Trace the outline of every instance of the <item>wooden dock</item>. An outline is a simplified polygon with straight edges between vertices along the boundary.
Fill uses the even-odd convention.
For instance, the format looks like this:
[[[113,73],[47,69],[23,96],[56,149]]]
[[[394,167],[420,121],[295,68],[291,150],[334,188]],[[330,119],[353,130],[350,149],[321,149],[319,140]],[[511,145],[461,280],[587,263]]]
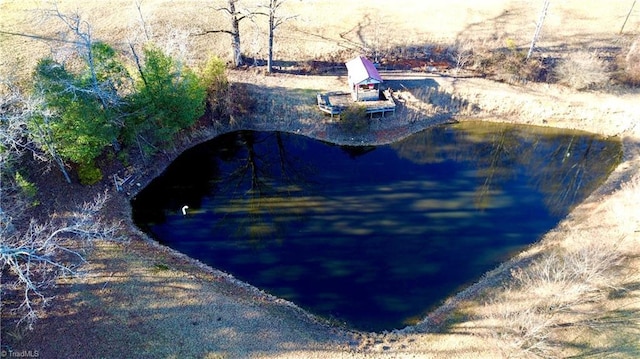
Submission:
[[[386,90],[383,94],[385,98],[384,100],[372,101],[362,101],[354,102],[350,93],[341,91],[336,92],[318,93],[317,98],[318,106],[320,110],[331,115],[333,117],[335,115],[339,115],[347,108],[354,105],[363,106],[366,108],[366,112],[372,116],[377,113],[381,113],[383,117],[388,112],[393,112],[395,115],[396,104],[392,97],[390,90]]]

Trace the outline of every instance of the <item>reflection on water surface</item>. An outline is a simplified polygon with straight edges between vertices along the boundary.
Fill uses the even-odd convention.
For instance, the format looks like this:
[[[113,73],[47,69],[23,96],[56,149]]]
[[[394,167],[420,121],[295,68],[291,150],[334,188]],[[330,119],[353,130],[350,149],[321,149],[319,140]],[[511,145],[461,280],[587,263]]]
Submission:
[[[334,146],[296,135],[274,132],[238,132],[225,135],[187,151],[133,201],[135,222],[161,242],[317,314],[343,321],[354,328],[376,331],[400,328],[421,318],[431,308],[538,238],[552,227],[606,178],[621,156],[621,144],[586,134],[529,127],[480,123],[463,123],[432,128],[389,146],[353,148]],[[186,217],[181,214],[181,207],[189,206]]]

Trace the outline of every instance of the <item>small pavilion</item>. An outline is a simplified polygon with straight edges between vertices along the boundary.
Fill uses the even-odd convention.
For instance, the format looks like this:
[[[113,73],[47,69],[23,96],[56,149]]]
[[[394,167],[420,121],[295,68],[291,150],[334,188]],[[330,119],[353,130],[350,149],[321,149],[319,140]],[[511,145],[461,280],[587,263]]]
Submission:
[[[383,81],[374,64],[366,58],[362,56],[359,56],[345,63],[348,71],[348,80],[353,100],[356,101],[378,101],[380,98],[380,85]]]

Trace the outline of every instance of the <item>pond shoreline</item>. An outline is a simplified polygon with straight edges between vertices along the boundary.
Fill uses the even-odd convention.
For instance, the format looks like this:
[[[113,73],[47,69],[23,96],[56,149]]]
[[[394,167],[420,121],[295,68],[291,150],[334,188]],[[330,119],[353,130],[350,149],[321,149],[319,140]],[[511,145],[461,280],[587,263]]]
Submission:
[[[499,346],[475,328],[468,330],[473,336],[455,332],[439,332],[462,307],[469,305],[477,294],[497,285],[511,269],[533,253],[541,252],[552,243],[561,243],[567,223],[593,221],[593,208],[602,205],[640,170],[640,136],[635,125],[640,108],[637,95],[627,96],[614,103],[613,96],[594,93],[573,93],[561,88],[532,84],[526,89],[481,79],[460,79],[424,74],[424,78],[437,81],[440,87],[476,105],[475,113],[460,115],[446,114],[409,121],[396,117],[378,123],[378,131],[364,139],[331,131],[332,123],[317,122],[324,118],[311,106],[310,117],[299,117],[298,121],[283,119],[272,120],[267,112],[228,127],[207,124],[182,137],[173,150],[135,168],[136,177],[120,192],[112,192],[105,216],[122,221],[131,240],[127,245],[101,243],[92,251],[85,266],[88,275],[72,280],[65,286],[51,318],[42,320],[27,345],[40,346],[41,341],[58,342],[61,328],[78,328],[78,323],[65,322],[66,312],[79,312],[83,316],[99,311],[106,320],[92,326],[101,330],[99,335],[91,330],[79,332],[78,342],[95,342],[106,333],[120,339],[123,345],[132,348],[146,347],[158,356],[180,352],[182,356],[203,357],[207,353],[232,358],[254,357],[269,358],[360,358],[432,356],[448,357],[454,347],[458,357],[494,357],[502,352]],[[345,329],[338,323],[322,320],[289,302],[270,295],[225,273],[160,244],[139,230],[132,221],[130,200],[185,150],[222,134],[239,130],[280,131],[298,134],[341,145],[358,146],[391,143],[434,125],[465,120],[494,121],[577,129],[609,136],[621,136],[625,158],[609,179],[541,241],[502,266],[488,273],[478,282],[449,299],[417,325],[390,332],[364,333]],[[269,90],[275,88],[333,89],[342,82],[339,77],[276,75],[252,77],[251,81],[264,89],[265,103],[269,102]],[[168,348],[177,327],[181,328],[181,348]],[[95,346],[92,351],[108,356],[116,355],[110,347]],[[148,328],[140,334],[129,334],[127,330],[134,323]],[[247,81],[245,71],[230,74],[232,80]],[[41,352],[53,356],[64,352],[64,348],[51,348]],[[168,309],[157,308],[150,314],[149,304],[158,302]],[[604,97],[606,106],[599,106],[593,101]],[[549,102],[549,92],[563,94]],[[615,228],[620,223],[602,223]]]
[[[431,127],[461,121],[488,121],[582,130],[607,136],[621,136],[625,158],[638,163],[638,146],[635,142],[636,130],[634,121],[625,121],[612,126],[608,121],[586,122],[586,118],[599,115],[593,112],[587,116],[583,112],[592,112],[590,108],[581,108],[574,103],[568,104],[555,103],[556,107],[555,112],[565,111],[565,117],[544,119],[536,112],[528,113],[517,107],[506,107],[495,110],[484,104],[479,105],[480,110],[472,114],[467,113],[463,115],[447,113],[412,121],[405,121],[397,115],[382,119],[384,126],[359,136],[350,135],[330,130],[335,124],[325,118],[323,127],[316,125],[311,126],[303,121],[288,122],[284,125],[276,123],[270,123],[263,120],[253,121],[249,120],[242,124],[237,124],[220,131],[214,131],[194,142],[189,142],[187,149],[226,133],[242,130],[269,131],[279,131],[306,136],[318,140],[345,146],[372,146],[389,144]],[[518,262],[512,260],[485,274],[481,280],[450,298],[416,325],[392,331],[393,336],[400,336],[438,331],[443,322],[442,318],[456,309],[456,306],[472,297],[490,285],[497,285]],[[336,323],[330,323],[309,313],[292,303],[273,296],[230,275],[161,245],[143,233],[149,243],[195,264],[201,269],[215,276],[222,276],[232,283],[247,290],[255,295],[263,297],[266,301],[289,307],[301,317],[316,323],[333,327]],[[475,88],[480,83],[494,84],[492,81],[481,79],[468,79],[442,78],[425,73],[426,78],[435,78],[442,87],[471,98],[479,96],[473,90],[481,91],[486,89],[481,84],[480,89]],[[629,173],[622,175],[616,170],[601,187],[595,191],[587,202],[591,202],[593,197],[602,197],[628,179]],[[360,345],[369,341],[371,337],[387,336],[387,333],[363,333],[347,329],[342,335],[358,338]],[[510,96],[514,91],[513,87],[505,84],[497,84],[507,90],[506,96]],[[503,100],[499,96],[492,98],[488,96],[490,105]],[[537,247],[541,243],[534,243],[528,251],[540,251]],[[468,88],[464,86],[465,81],[472,83]],[[619,115],[620,111],[606,109]],[[177,151],[174,158],[184,151]],[[579,92],[578,97],[586,95]],[[562,104],[572,109],[567,110]],[[596,93],[587,95],[598,96]],[[167,165],[172,161],[163,162]]]
[[[224,131],[224,133],[239,130],[280,131],[303,135],[319,140],[339,145],[354,146],[380,145],[392,143],[430,127],[460,121],[473,120],[502,122],[574,129],[601,134],[607,136],[620,136],[623,143],[624,162],[639,163],[636,125],[631,113],[634,108],[628,108],[624,111],[614,108],[607,108],[602,111],[593,111],[593,106],[580,107],[572,96],[566,97],[567,103],[546,103],[555,107],[552,111],[540,107],[540,111],[528,112],[526,108],[519,108],[517,103],[509,107],[492,108],[496,102],[505,101],[499,96],[480,97],[478,93],[486,89],[484,85],[488,84],[495,85],[492,81],[480,79],[465,79],[439,78],[441,86],[467,98],[481,99],[479,106],[482,109],[471,115],[442,114],[421,120],[408,122],[402,120],[397,116],[392,116],[386,127],[369,133],[361,138],[346,135],[338,136],[325,129],[306,126],[301,123],[295,123],[284,126],[276,124],[260,123],[247,126],[238,126]],[[456,306],[485,289],[487,285],[496,285],[516,265],[517,261],[509,261],[498,268],[486,274],[482,280],[453,296],[416,325],[393,331],[394,335],[408,335],[421,332],[426,333],[437,330],[444,320],[440,319],[455,310]],[[623,163],[600,188],[593,193],[587,202],[597,201],[619,187],[621,183],[630,180],[631,171],[620,172],[621,168],[630,168]],[[509,85],[498,84],[506,93],[500,95],[509,97],[518,90]],[[319,319],[291,303],[282,301],[315,321]],[[586,98],[583,102],[588,102],[590,96],[594,98],[599,94],[590,94],[576,93],[579,99]],[[563,117],[541,118],[546,111],[552,116],[556,113],[564,111]],[[603,114],[604,120],[589,122],[589,119]],[[542,88],[543,93],[550,86],[533,84],[533,87]],[[539,251],[537,242],[527,251]],[[349,331],[359,338],[363,333]],[[564,94],[569,91],[563,88],[556,90]],[[534,101],[539,100],[541,95],[535,94]],[[606,112],[612,112],[616,116],[610,116],[606,116]],[[464,82],[470,82],[471,86],[465,86]],[[625,121],[618,120],[626,115]],[[429,73],[425,77],[434,78]],[[205,140],[218,136],[221,132]],[[271,300],[280,300],[271,296]],[[374,334],[375,337],[386,334]],[[623,106],[629,102],[623,101]],[[248,284],[240,282],[243,286]]]
[[[289,301],[329,318],[335,310],[356,329],[377,332],[402,328],[412,322],[402,322],[443,301],[448,283],[469,284],[504,260],[506,253],[514,254],[514,246],[524,249],[554,226],[575,200],[563,197],[554,191],[559,181],[571,188],[565,191],[584,199],[608,174],[621,151],[619,142],[571,130],[554,130],[528,126],[465,121],[454,126],[440,126],[414,134],[391,145],[366,147],[366,155],[360,158],[357,147],[337,146],[301,135],[267,131],[243,131],[221,136],[186,152],[173,162],[159,183],[153,183],[132,201],[136,223],[162,243],[272,293],[290,292]],[[466,252],[458,246],[474,247],[477,257],[494,264],[467,267]],[[476,171],[484,173],[488,167],[495,175],[489,195],[477,181]],[[592,174],[578,186],[565,180],[574,167]],[[508,216],[523,225],[486,228],[483,222],[498,223]],[[311,292],[299,273],[316,273],[315,289]],[[488,148],[503,159],[487,163]],[[249,187],[258,190],[248,205],[245,195]],[[321,293],[338,296],[336,301],[318,300]],[[187,217],[179,215],[179,206],[189,205]],[[297,190],[274,193],[270,190],[290,186]],[[239,170],[249,163],[251,170],[242,177]],[[544,201],[530,200],[534,193],[543,196]],[[419,184],[408,189],[402,185],[414,181]],[[244,259],[240,266],[228,256]],[[495,252],[503,253],[499,262],[495,262]],[[429,275],[421,267],[430,262]],[[259,229],[256,235],[250,234],[249,227]],[[331,240],[344,237],[357,242]],[[381,318],[372,318],[370,312],[378,312]],[[368,250],[363,250],[361,240],[366,240]],[[406,287],[412,288],[412,296],[407,296]],[[401,276],[394,272],[405,266]],[[521,169],[527,176],[515,176]],[[589,151],[592,146],[605,152]],[[329,213],[342,213],[338,219]],[[439,247],[437,253],[426,248]],[[542,221],[547,230],[540,231]],[[564,156],[571,148],[571,157]]]

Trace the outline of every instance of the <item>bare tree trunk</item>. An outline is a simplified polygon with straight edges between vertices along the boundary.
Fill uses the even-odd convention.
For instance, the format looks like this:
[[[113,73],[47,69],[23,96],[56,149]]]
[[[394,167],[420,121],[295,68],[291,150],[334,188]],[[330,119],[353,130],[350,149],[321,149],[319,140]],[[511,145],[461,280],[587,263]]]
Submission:
[[[530,46],[529,50],[526,57],[527,61],[531,56],[536,42],[539,36],[544,20],[545,19],[550,2],[550,0],[545,0],[542,11],[541,11],[537,25]]]
[[[269,15],[269,23],[268,46],[268,54],[267,69],[268,73],[272,73],[273,69],[273,49],[274,31],[276,26],[275,23],[275,12],[278,1],[276,0],[270,0]]]
[[[628,20],[631,14],[636,3],[636,0],[634,0],[629,11],[627,15],[619,32],[620,36],[623,32],[624,28],[625,27]]]
[[[278,10],[286,0],[270,0],[268,8],[268,13],[263,15],[267,15],[269,19],[269,29],[268,52],[268,57],[267,70],[270,74],[273,70],[273,51],[274,35],[275,31],[280,25],[296,16],[281,16],[277,15]]]
[[[203,35],[213,33],[225,33],[231,35],[231,43],[232,59],[234,67],[239,67],[245,64],[244,63],[241,48],[241,37],[239,24],[244,19],[248,17],[253,16],[253,12],[248,12],[242,13],[236,10],[236,4],[237,0],[228,0],[227,7],[216,8],[215,10],[225,12],[229,18],[230,22],[231,30],[207,30],[196,35]]]
[[[135,49],[135,47],[133,43],[129,43],[130,48],[135,61],[138,72],[145,86],[149,85],[148,84],[141,64],[140,59]]]
[[[240,33],[238,27],[238,21],[233,21],[235,28],[232,37],[233,63],[235,67],[239,67],[244,65],[243,54],[242,56]]]
[[[236,11],[235,4],[237,0],[228,0],[228,11],[230,16],[231,28],[232,43],[233,61],[235,67],[241,67],[244,63],[242,56],[241,47],[241,41],[239,25],[240,21],[245,17],[243,16],[239,16],[239,13]]]

